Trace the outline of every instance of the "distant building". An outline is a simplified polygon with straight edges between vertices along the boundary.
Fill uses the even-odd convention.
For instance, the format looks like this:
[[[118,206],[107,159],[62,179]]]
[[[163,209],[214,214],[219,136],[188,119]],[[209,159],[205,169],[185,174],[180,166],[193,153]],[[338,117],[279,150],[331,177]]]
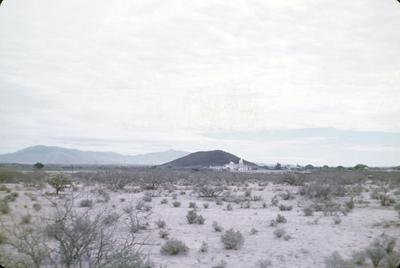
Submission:
[[[238,163],[239,164],[237,164],[232,161],[225,165],[224,164],[224,169],[228,169],[230,171],[236,171],[243,172],[250,171],[250,167],[244,163],[243,159],[240,159]]]

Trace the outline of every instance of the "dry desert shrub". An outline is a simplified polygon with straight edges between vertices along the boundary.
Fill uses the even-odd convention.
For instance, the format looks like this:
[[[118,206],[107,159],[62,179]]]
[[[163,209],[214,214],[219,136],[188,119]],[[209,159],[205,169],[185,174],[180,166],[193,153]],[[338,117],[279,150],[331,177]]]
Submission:
[[[163,229],[159,231],[159,234],[160,238],[165,239],[167,239],[169,235],[169,232],[166,230]]]
[[[79,206],[81,207],[85,207],[89,208],[93,207],[93,201],[89,199],[84,199],[80,201]]]
[[[173,207],[177,207],[176,208],[181,206],[181,202],[177,201],[175,201],[172,203]]]
[[[286,231],[284,229],[280,228],[279,228],[277,229],[273,232],[273,233],[276,238],[280,238],[286,235]]]
[[[166,222],[163,220],[160,219],[156,221],[156,224],[158,228],[162,229],[166,227]]]
[[[223,244],[225,249],[232,249],[236,250],[240,248],[243,244],[244,242],[244,238],[240,231],[234,231],[233,229],[229,229],[231,230],[227,230],[221,237],[221,240]]]
[[[189,249],[184,242],[181,241],[176,239],[171,239],[167,241],[166,241],[164,245],[161,248],[161,253],[165,255],[185,255],[188,253]]]
[[[204,224],[205,220],[205,219],[202,215],[198,215],[195,210],[188,211],[186,218],[189,224]]]
[[[223,231],[223,227],[220,225],[215,221],[214,221],[212,225],[213,229],[217,232],[221,232]]]
[[[207,253],[208,251],[208,244],[204,241],[203,241],[200,247],[199,252],[203,253]]]

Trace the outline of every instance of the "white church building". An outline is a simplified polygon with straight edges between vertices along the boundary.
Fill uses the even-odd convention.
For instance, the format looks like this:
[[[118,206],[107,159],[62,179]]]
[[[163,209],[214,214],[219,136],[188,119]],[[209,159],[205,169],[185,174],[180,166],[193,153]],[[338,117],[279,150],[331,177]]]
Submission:
[[[237,165],[236,163],[235,163],[231,161],[230,163],[224,165],[224,168],[230,170],[230,171],[234,171],[245,172],[250,170],[250,167],[244,163],[243,159],[240,159]]]

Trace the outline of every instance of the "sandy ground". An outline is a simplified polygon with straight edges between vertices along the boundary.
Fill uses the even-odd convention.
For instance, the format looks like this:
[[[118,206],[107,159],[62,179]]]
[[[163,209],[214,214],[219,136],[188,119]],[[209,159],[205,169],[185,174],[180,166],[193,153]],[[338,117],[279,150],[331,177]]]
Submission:
[[[302,209],[309,201],[296,194],[295,199],[286,201],[280,200],[280,204],[286,204],[294,206],[292,211],[279,211],[279,208],[270,204],[272,197],[284,190],[297,191],[296,187],[269,184],[262,191],[255,185],[250,185],[253,196],[261,196],[267,204],[266,208],[262,208],[263,201],[251,202],[251,208],[240,208],[239,204],[232,203],[233,211],[226,211],[226,202],[222,205],[198,197],[196,193],[192,192],[191,187],[179,187],[187,193],[180,196],[180,190],[175,191],[178,195],[177,200],[181,202],[181,207],[177,208],[172,206],[172,194],[165,191],[158,197],[154,197],[148,204],[152,206],[152,213],[148,221],[149,225],[147,230],[140,231],[137,235],[137,240],[142,240],[155,245],[142,247],[142,251],[150,256],[151,260],[159,267],[185,268],[190,267],[211,267],[222,260],[227,262],[227,267],[237,268],[250,267],[256,267],[257,261],[263,259],[272,260],[272,267],[324,267],[324,258],[337,251],[344,257],[350,257],[353,251],[360,250],[369,245],[375,237],[383,233],[396,237],[400,237],[400,226],[384,226],[383,222],[398,221],[397,212],[391,207],[383,207],[375,200],[370,199],[368,193],[364,193],[361,197],[356,198],[355,208],[345,216],[341,216],[342,222],[334,225],[332,216],[324,216],[320,211],[309,217],[304,216]],[[28,190],[19,185],[17,201],[10,203],[12,210],[12,217],[16,219],[24,214],[29,213],[36,217],[47,213],[52,209],[42,194],[52,189],[44,189],[39,191],[34,189]],[[175,238],[184,241],[189,248],[188,255],[168,256],[160,255],[160,247],[166,240],[159,237],[159,230],[154,222],[159,219],[166,221],[169,238]],[[131,205],[135,206],[138,200],[142,198],[144,193],[133,193],[113,192],[109,191],[112,200],[106,203],[94,203],[93,210],[106,210],[119,212],[123,215],[123,208]],[[212,224],[215,220],[226,230],[232,228],[241,232],[245,238],[244,246],[238,250],[225,250],[221,241],[221,233],[214,231]],[[204,225],[188,224],[186,218],[189,202],[197,202],[197,213],[205,217],[206,221]],[[97,186],[87,187],[79,189],[78,200],[86,198],[94,200],[97,198],[89,191]],[[283,227],[292,238],[287,240],[275,238],[273,231],[279,227]],[[37,202],[43,204],[43,209],[38,213],[31,208],[34,202],[24,193],[30,193],[38,198]],[[287,221],[274,228],[269,225],[270,221],[276,218],[278,213],[286,217]],[[209,246],[207,253],[202,253],[198,250],[204,240]],[[121,231],[126,230],[126,225],[119,221]],[[159,204],[163,198],[168,199],[168,204]],[[252,228],[258,229],[258,233],[254,234],[249,233]],[[203,203],[209,203],[209,208],[203,208]],[[7,185],[15,190],[16,185]],[[242,190],[234,194],[243,195]],[[6,193],[0,192],[1,197]]]

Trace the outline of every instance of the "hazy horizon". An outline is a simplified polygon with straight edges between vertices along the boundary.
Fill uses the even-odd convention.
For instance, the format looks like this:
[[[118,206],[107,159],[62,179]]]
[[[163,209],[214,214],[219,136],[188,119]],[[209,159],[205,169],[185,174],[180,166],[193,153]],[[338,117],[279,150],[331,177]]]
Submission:
[[[47,0],[4,0],[0,8],[0,153],[8,153],[33,145],[40,144],[95,151],[109,151],[125,154],[138,154],[172,149],[190,151],[222,149],[254,162],[351,166],[358,163],[374,166],[400,165],[400,31],[400,4],[396,1],[357,0],[344,2],[303,0],[293,3],[276,0],[268,1],[160,1],[96,0],[63,2]]]

